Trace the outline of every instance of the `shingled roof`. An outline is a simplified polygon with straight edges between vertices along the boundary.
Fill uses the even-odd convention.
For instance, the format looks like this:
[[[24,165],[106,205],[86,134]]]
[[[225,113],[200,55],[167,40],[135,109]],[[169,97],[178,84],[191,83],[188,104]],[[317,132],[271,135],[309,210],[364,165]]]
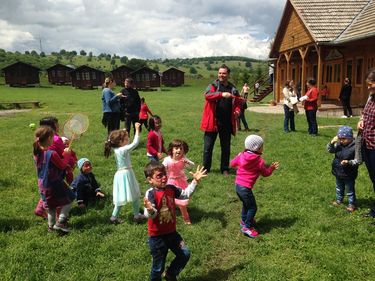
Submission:
[[[316,42],[331,42],[338,38],[350,26],[353,30],[356,27],[352,24],[356,18],[362,13],[364,9],[372,3],[373,5],[373,0],[290,0],[290,2],[312,35]],[[346,38],[347,39],[351,37],[350,33]],[[372,16],[372,17],[374,21],[374,16]]]

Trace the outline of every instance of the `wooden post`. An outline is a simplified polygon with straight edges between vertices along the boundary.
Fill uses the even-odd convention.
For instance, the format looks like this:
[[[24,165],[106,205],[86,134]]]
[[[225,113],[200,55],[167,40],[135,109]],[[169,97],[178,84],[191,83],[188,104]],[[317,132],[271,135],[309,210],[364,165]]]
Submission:
[[[290,80],[290,60],[292,53],[292,51],[288,52],[290,53],[286,52],[288,53],[284,53],[285,59],[286,57],[287,65],[286,76],[286,80]]]
[[[320,94],[321,80],[321,63],[322,65],[321,56],[321,47],[315,45],[315,49],[317,50],[318,60],[318,66],[317,75],[318,77],[316,79],[317,85],[316,85],[319,92]],[[321,96],[319,93],[318,98],[318,107],[322,106],[321,105]]]
[[[302,66],[301,81],[301,95],[302,97],[305,93],[306,82],[305,84],[306,76],[305,78],[306,74],[305,60],[309,47],[310,46],[306,46],[305,50],[302,49],[304,48],[300,48],[299,51],[300,54],[302,59]]]

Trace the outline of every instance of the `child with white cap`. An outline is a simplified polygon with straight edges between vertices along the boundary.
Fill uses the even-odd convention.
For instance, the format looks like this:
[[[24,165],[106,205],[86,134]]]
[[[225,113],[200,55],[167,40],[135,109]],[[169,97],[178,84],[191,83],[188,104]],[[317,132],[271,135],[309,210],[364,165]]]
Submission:
[[[257,179],[261,174],[264,178],[270,176],[279,166],[279,162],[274,162],[269,166],[267,166],[261,156],[263,152],[263,139],[257,135],[249,135],[245,140],[245,150],[237,155],[230,163],[231,167],[237,168],[235,183],[236,192],[243,204],[242,209],[240,227],[241,225],[241,232],[245,235],[251,238],[254,238],[258,236],[258,232],[254,229],[255,223],[255,215],[257,211],[257,205],[252,190]]]
[[[335,153],[335,157],[332,163],[332,173],[336,178],[336,200],[332,204],[337,207],[343,203],[345,188],[347,188],[348,204],[347,211],[352,212],[355,210],[356,197],[355,190],[355,183],[358,173],[358,168],[359,162],[355,158],[355,145],[352,128],[348,126],[341,126],[338,130],[337,134],[330,142],[327,146],[328,152]]]
[[[86,208],[89,202],[95,198],[100,198],[105,197],[104,193],[101,190],[100,186],[96,180],[95,176],[92,172],[92,166],[90,160],[86,158],[82,158],[78,160],[77,165],[80,171],[80,173],[74,180],[71,185],[73,189],[77,195],[77,202],[79,208]]]

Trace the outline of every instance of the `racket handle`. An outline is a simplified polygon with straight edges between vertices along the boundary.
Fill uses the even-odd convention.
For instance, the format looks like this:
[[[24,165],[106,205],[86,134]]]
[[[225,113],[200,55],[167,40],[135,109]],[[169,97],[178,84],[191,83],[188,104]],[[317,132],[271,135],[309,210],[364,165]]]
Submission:
[[[73,134],[70,141],[68,148],[70,150],[74,139],[76,136],[77,135]]]

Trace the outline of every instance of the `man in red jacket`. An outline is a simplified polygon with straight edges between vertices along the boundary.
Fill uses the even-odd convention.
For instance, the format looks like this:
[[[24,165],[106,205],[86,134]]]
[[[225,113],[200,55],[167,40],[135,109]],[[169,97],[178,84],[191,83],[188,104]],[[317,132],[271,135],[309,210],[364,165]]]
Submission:
[[[222,174],[227,175],[229,171],[230,148],[231,134],[235,135],[236,129],[236,119],[240,111],[240,102],[239,94],[235,86],[228,81],[230,70],[227,65],[221,65],[218,71],[218,79],[208,86],[204,94],[205,96],[205,104],[201,124],[201,130],[204,131],[204,141],[203,164],[208,173],[211,168],[213,148],[218,134],[219,134],[221,149],[221,164],[220,169]]]

